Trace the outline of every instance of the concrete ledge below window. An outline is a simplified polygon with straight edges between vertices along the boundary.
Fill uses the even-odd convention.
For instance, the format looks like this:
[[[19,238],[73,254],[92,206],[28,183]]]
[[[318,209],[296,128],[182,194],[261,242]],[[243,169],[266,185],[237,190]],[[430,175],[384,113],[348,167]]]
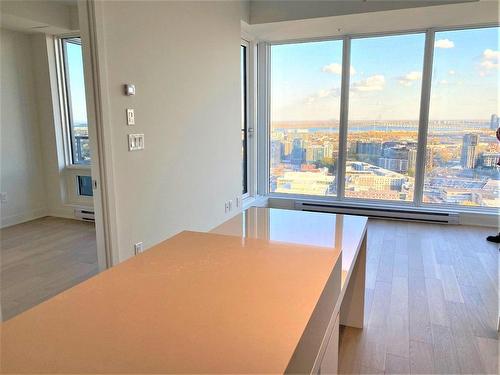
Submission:
[[[268,197],[266,196],[256,196],[252,197],[248,197],[242,200],[242,209],[245,210],[249,208],[250,207],[268,207]]]

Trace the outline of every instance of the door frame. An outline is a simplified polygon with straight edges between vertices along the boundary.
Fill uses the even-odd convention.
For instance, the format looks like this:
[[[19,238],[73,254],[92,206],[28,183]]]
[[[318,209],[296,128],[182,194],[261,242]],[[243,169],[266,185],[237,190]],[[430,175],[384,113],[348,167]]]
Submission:
[[[101,12],[96,10],[100,5],[93,0],[78,0],[78,9],[79,25],[82,44],[85,85],[90,150],[92,156],[91,165],[94,193],[94,204],[98,263],[100,272],[119,263],[118,243],[116,221],[116,211],[114,181],[112,171],[112,135],[107,92],[106,71],[106,66],[100,59],[104,54],[102,37],[96,31],[98,23],[95,18],[101,19]]]

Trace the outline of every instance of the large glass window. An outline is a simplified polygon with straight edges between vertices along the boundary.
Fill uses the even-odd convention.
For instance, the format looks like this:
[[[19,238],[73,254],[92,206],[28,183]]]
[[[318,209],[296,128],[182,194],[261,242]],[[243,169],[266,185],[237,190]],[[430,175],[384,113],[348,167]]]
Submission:
[[[340,104],[340,92],[342,69],[342,41],[325,41],[319,42],[277,45],[271,46],[271,129],[270,152],[270,192],[326,196],[333,196],[337,194],[337,186],[336,182],[339,130]]]
[[[242,42],[240,49],[240,55],[241,65],[240,69],[241,87],[241,128],[242,150],[242,195],[248,194],[248,142],[247,138],[248,118],[248,68],[248,45],[246,42]]]
[[[500,173],[497,164],[500,158],[500,149],[495,134],[499,126],[498,114],[500,113],[498,98],[499,66],[498,35],[499,27],[440,32],[435,33],[433,70],[427,144],[423,201],[426,203],[477,206],[500,207],[499,187]]]
[[[413,201],[414,194],[421,88],[421,80],[425,40],[425,34],[402,35],[356,39],[351,40],[351,57],[346,168],[345,177],[345,196],[350,198],[375,199],[401,201]]]
[[[446,206],[500,207],[500,146],[495,133],[500,131],[500,108],[498,95],[499,69],[499,26],[425,33],[421,32],[368,37],[345,37],[349,44],[345,46],[350,55],[343,59],[343,41],[335,40],[271,45],[270,90],[269,189],[271,193],[335,197],[341,200],[383,201],[389,204],[405,203]],[[337,168],[339,149],[345,149],[343,168]],[[434,47],[424,61],[426,40]],[[349,87],[342,87],[342,76],[349,77]],[[341,103],[341,91],[349,102]],[[428,123],[423,122],[427,117],[426,108],[430,110]],[[427,73],[433,76],[423,77],[425,64]],[[346,183],[339,187],[337,178]],[[431,85],[422,85],[423,78]],[[345,67],[343,61],[350,61]]]
[[[88,136],[88,128],[86,106],[84,78],[81,39],[77,37],[60,39],[61,59],[60,65],[61,69],[60,73],[62,88],[61,94],[62,98],[64,118],[67,126],[67,132],[69,140],[69,151],[71,159],[71,164],[90,164],[90,152]]]

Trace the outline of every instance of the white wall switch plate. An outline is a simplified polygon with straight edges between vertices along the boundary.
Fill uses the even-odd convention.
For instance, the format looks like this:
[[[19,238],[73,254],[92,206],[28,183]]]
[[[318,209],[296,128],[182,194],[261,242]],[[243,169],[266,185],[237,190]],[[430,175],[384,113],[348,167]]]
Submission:
[[[134,151],[143,150],[145,146],[144,145],[144,134],[128,134],[128,147],[129,151]]]
[[[127,120],[127,125],[132,126],[130,125],[135,125],[135,116],[134,109],[128,109],[126,110]]]
[[[0,202],[2,203],[6,203],[7,201],[7,193],[5,192],[0,192]]]
[[[138,254],[143,252],[143,242],[139,242],[135,244],[134,245],[134,255],[138,255]]]
[[[135,86],[134,84],[125,84],[124,87],[124,91],[125,95],[130,96],[131,96],[135,95],[136,91]]]

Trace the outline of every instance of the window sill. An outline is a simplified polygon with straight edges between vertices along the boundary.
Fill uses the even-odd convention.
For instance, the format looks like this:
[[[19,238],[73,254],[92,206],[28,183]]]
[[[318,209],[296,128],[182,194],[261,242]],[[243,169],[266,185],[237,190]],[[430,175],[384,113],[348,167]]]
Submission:
[[[242,199],[242,210],[246,210],[250,207],[267,207],[268,205],[268,197],[266,196],[249,196]]]
[[[70,170],[82,170],[89,171],[91,170],[91,166],[90,165],[82,164],[70,164],[65,166],[65,169]]]

